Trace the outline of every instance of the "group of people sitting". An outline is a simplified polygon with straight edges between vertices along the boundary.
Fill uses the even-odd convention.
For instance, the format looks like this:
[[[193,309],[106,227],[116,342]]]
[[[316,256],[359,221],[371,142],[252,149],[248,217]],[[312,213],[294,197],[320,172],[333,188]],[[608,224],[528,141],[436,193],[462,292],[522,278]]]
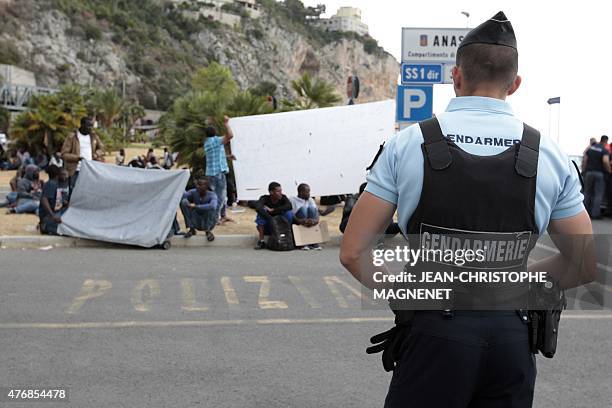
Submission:
[[[286,218],[290,223],[310,227],[319,224],[319,215],[329,214],[329,210],[319,210],[315,201],[310,195],[310,188],[308,184],[302,183],[297,187],[297,196],[288,198],[283,194],[281,185],[276,182],[271,182],[268,188],[269,194],[261,196],[259,200],[254,204],[257,214],[255,222],[257,226],[258,240],[255,250],[266,248],[265,236],[270,234],[271,223],[272,217],[280,215]],[[366,186],[364,182],[359,188],[359,193],[343,196],[344,205],[341,223],[338,228],[344,233],[353,208]],[[384,234],[388,237],[394,236],[401,232],[397,222],[390,220]],[[303,246],[302,249],[308,250],[312,249],[320,250],[321,246],[317,244]]]
[[[50,156],[44,151],[32,156],[29,151],[23,148],[18,149],[11,156],[4,145],[0,145],[0,170],[10,171],[11,170],[17,170],[28,165],[36,165],[39,169],[44,170],[48,165],[53,164],[58,165],[58,159],[63,165],[63,161],[59,152]]]
[[[271,182],[268,187],[269,194],[261,196],[253,205],[257,213],[255,221],[259,239],[255,249],[261,249],[266,248],[265,235],[270,234],[272,216],[284,216],[290,223],[310,227],[319,224],[319,211],[315,201],[310,195],[310,187],[306,184],[300,184],[297,189],[297,196],[289,198],[283,194],[281,185],[276,182]],[[219,222],[219,200],[216,193],[211,190],[211,184],[208,178],[201,178],[195,181],[195,188],[187,191],[183,194],[180,206],[188,231],[185,235],[185,239],[197,234],[197,230],[204,231],[209,242],[214,240],[213,230]],[[320,244],[305,245],[301,249],[308,250],[312,249],[317,250],[321,249]]]
[[[272,217],[279,215],[285,217],[290,224],[302,225],[306,227],[311,227],[319,224],[319,212],[315,201],[310,195],[310,188],[308,184],[303,183],[298,186],[297,191],[297,195],[289,198],[283,194],[281,185],[276,182],[271,182],[268,187],[269,194],[261,196],[254,205],[257,215],[255,221],[258,234],[258,241],[254,249],[258,250],[266,248],[265,235],[271,233]],[[315,244],[302,246],[302,249],[307,250],[313,249],[320,250],[322,246]]]
[[[8,207],[7,214],[19,214],[30,213],[39,215],[39,222],[38,227],[41,233],[56,235],[58,225],[61,221],[61,215],[68,209],[70,194],[70,189],[68,172],[65,168],[50,164],[45,169],[48,175],[48,180],[44,183],[40,178],[40,168],[34,164],[29,164],[20,168],[10,183],[12,191],[7,194],[6,199],[0,202],[0,207]]]
[[[8,207],[7,214],[37,214],[39,218],[38,228],[42,234],[57,234],[57,226],[61,221],[61,217],[68,207],[71,194],[79,174],[82,160],[104,160],[104,147],[99,138],[93,131],[93,120],[88,117],[83,117],[78,130],[73,134],[67,136],[60,150],[48,157],[45,151],[39,153],[34,159],[26,149],[20,148],[15,152],[9,166],[3,161],[3,169],[17,169],[16,175],[10,182],[11,190],[4,200],[0,201],[0,207]],[[174,158],[165,148],[164,153],[164,167],[158,166],[156,158],[152,148],[143,159],[143,166],[134,166],[150,169],[172,167]],[[125,158],[125,150],[121,149],[117,157],[117,164],[123,165]],[[48,175],[48,181],[43,183],[40,177],[40,171],[45,171]]]
[[[282,216],[291,224],[301,225],[307,227],[311,227],[319,224],[320,216],[330,212],[319,209],[316,202],[310,195],[310,185],[303,183],[297,187],[297,195],[289,198],[283,194],[282,186],[276,182],[271,182],[268,187],[268,194],[261,197],[250,205],[256,210],[256,217],[255,222],[258,235],[258,240],[254,249],[258,250],[266,248],[265,236],[271,234],[272,220],[274,216]],[[185,236],[188,238],[196,234],[196,230],[205,231],[207,237],[211,242],[214,238],[212,231],[217,223],[219,214],[218,197],[210,188],[210,183],[207,178],[197,179],[195,188],[184,193],[180,206],[185,220],[186,225],[189,230]],[[342,233],[344,232],[354,205],[365,188],[366,182],[359,187],[359,193],[345,196],[342,218],[339,228]],[[401,232],[397,223],[391,220],[385,231],[386,236],[394,236]],[[301,246],[302,250],[320,250],[321,246],[317,244]]]
[[[166,146],[164,149],[163,157],[160,163],[152,148],[148,149],[147,155],[138,155],[134,157],[126,164],[126,153],[122,147],[115,157],[115,164],[119,166],[124,166],[147,169],[171,169],[176,161],[177,157],[177,153],[170,153]]]

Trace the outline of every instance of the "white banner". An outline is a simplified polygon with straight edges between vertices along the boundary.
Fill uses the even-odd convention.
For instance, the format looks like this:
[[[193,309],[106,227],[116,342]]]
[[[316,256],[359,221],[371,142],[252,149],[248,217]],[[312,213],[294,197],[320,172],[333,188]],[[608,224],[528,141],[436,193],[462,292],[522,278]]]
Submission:
[[[287,196],[297,195],[297,184],[306,183],[310,185],[311,195],[316,196],[356,193],[360,184],[365,181],[366,168],[371,162],[378,150],[380,144],[395,133],[395,100],[388,100],[374,103],[234,118],[229,123],[235,136],[232,142],[232,153],[237,157],[233,163],[236,179],[237,195],[239,200],[254,200],[267,193],[268,184],[273,181],[279,182]]]

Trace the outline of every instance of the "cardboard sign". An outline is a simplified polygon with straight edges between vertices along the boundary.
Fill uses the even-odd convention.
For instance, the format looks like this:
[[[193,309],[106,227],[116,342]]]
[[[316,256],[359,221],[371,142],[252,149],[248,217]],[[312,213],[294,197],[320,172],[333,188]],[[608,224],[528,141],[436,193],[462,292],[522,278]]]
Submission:
[[[328,228],[326,221],[321,221],[315,226],[311,227],[307,227],[300,225],[294,225],[292,226],[295,244],[297,246],[301,246],[326,242],[330,240]]]

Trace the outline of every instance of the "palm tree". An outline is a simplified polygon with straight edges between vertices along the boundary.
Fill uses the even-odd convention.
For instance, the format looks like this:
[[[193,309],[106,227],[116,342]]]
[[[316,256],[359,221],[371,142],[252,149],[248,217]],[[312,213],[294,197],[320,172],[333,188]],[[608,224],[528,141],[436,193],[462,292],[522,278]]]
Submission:
[[[266,97],[253,95],[250,91],[245,91],[237,94],[227,107],[227,114],[232,117],[248,116],[272,113],[274,109]]]
[[[60,92],[56,94],[57,102],[59,105],[62,112],[70,114],[70,117],[74,119],[74,126],[78,128],[80,118],[86,115],[85,96],[85,91],[81,86],[74,84],[70,85],[67,85],[61,88]]]
[[[17,116],[10,132],[12,139],[22,146],[27,147],[33,152],[38,152],[46,149],[51,154],[60,147],[66,136],[77,128],[80,120],[86,113],[83,97],[77,87],[69,86],[64,88],[58,93],[50,95],[41,95],[34,97],[29,101],[30,109]]]
[[[143,107],[137,102],[133,100],[126,100],[123,104],[121,113],[120,115],[123,128],[122,135],[122,139],[121,141],[124,145],[127,141],[127,136],[130,130],[138,120],[145,117],[145,111]]]
[[[192,170],[192,174],[197,175],[202,173],[205,163],[203,144],[206,126],[214,125],[220,134],[226,133],[223,118],[225,114],[231,117],[264,114],[274,112],[265,97],[253,95],[250,91],[239,91],[229,69],[213,62],[211,65],[196,72],[192,79],[193,91],[177,99],[169,111],[160,118],[158,135],[178,154],[178,165],[188,165]]]
[[[205,164],[203,145],[205,134],[205,128],[210,125],[215,125],[221,135],[226,131],[223,124],[223,116],[228,115],[234,117],[271,113],[273,110],[265,98],[253,96],[249,91],[237,93],[228,105],[224,105],[213,92],[192,92],[176,100],[171,110],[160,118],[159,125],[160,135],[168,144],[174,152],[178,152],[178,165],[188,165],[196,175],[202,172]]]
[[[5,133],[8,129],[10,120],[10,116],[9,111],[3,108],[0,108],[0,132]]]
[[[117,120],[121,118],[122,112],[124,111],[126,102],[119,94],[116,89],[99,90],[95,90],[92,92],[90,106],[93,113],[99,121],[102,128],[107,130],[111,129]]]
[[[55,136],[60,128],[60,118],[61,112],[51,103],[50,98],[46,98],[37,102],[37,109],[24,112],[17,117],[13,126],[11,134],[13,139],[20,145],[26,147],[32,152],[37,152],[42,151],[44,147],[49,151],[55,151]]]
[[[319,78],[312,79],[308,73],[304,73],[300,79],[292,81],[291,85],[298,97],[294,100],[283,100],[283,106],[284,110],[299,110],[328,107],[341,101],[341,98],[336,94],[332,85]]]
[[[192,92],[177,99],[170,110],[160,118],[159,126],[160,134],[168,143],[174,152],[178,153],[178,165],[188,165],[194,174],[201,173],[204,163],[203,141],[206,127],[219,122],[214,118],[223,118],[224,107],[212,92]]]
[[[239,89],[237,84],[233,78],[231,71],[229,68],[214,62],[207,67],[200,69],[193,75],[191,82],[193,90],[197,92],[213,92],[222,102],[227,103],[238,93]]]

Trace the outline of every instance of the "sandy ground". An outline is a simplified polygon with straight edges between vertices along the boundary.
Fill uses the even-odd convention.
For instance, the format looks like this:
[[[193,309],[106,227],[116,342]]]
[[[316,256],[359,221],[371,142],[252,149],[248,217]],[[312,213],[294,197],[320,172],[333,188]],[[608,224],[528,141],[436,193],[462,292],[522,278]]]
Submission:
[[[6,214],[6,209],[0,209],[0,235],[27,235],[38,234],[36,227],[38,223],[38,217],[30,214]],[[223,235],[256,234],[254,221],[255,217],[255,211],[247,207],[243,207],[239,206],[236,213],[228,209],[228,215],[233,221],[217,226],[214,232],[219,235]],[[339,233],[338,227],[341,220],[342,208],[338,207],[335,211],[321,219],[327,221],[330,234],[334,235]],[[9,181],[15,175],[15,171],[0,171],[0,190],[9,190]],[[138,148],[125,148],[128,160],[139,154],[146,154],[148,147]],[[113,164],[116,152],[106,155],[106,161]],[[182,229],[184,230],[185,226],[182,215],[179,210],[178,218]],[[155,154],[159,157],[163,156],[163,149],[156,149]],[[46,180],[46,174],[41,171],[41,178]]]

